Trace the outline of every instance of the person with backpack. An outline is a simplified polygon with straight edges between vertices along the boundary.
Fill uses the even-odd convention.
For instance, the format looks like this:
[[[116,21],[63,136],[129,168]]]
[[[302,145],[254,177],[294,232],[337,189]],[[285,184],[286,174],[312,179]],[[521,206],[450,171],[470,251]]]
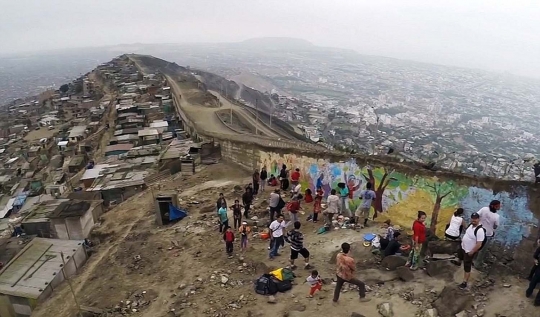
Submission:
[[[300,254],[304,258],[305,264],[305,268],[308,269],[309,267],[309,260],[310,254],[308,250],[304,246],[304,238],[303,234],[299,230],[302,224],[298,221],[294,221],[294,229],[290,230],[284,237],[286,242],[290,243],[291,252],[290,257],[290,269],[292,270],[296,268],[295,261]]]
[[[458,253],[458,257],[459,261],[453,263],[460,266],[463,261],[464,271],[464,280],[459,286],[462,290],[467,288],[474,257],[485,245],[486,239],[486,231],[480,223],[480,215],[476,212],[471,215],[471,223],[467,228],[461,242],[461,247]]]
[[[501,207],[501,202],[498,200],[492,200],[488,207],[484,207],[480,209],[477,213],[480,217],[480,223],[485,230],[486,234],[485,247],[480,250],[474,260],[473,264],[476,269],[481,269],[484,264],[484,259],[490,244],[494,237],[496,229],[497,229],[500,223],[500,215],[496,213]]]

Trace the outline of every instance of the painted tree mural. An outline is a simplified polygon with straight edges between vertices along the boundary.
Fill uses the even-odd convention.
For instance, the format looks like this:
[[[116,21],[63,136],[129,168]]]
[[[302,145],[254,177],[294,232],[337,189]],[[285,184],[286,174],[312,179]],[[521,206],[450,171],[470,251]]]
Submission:
[[[380,168],[374,169],[369,166],[365,169],[367,174],[362,174],[362,175],[366,181],[372,183],[372,188],[376,194],[376,198],[373,202],[372,205],[374,209],[374,214],[373,219],[377,218],[378,214],[383,212],[383,197],[385,190],[394,188],[399,187],[401,183],[400,180],[403,178],[401,174],[395,172],[395,170],[389,170],[385,168]]]
[[[460,205],[460,200],[468,194],[468,188],[459,185],[452,181],[440,182],[437,178],[427,179],[422,178],[417,182],[416,186],[423,189],[431,195],[433,202],[433,207],[431,217],[430,230],[435,233],[436,231],[439,216],[440,208],[455,207]]]

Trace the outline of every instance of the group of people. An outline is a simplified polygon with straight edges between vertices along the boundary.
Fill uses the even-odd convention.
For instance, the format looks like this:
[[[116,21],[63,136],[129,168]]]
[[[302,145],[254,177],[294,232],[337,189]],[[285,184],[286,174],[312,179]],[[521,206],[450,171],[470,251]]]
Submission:
[[[216,203],[216,207],[219,220],[219,230],[223,235],[227,256],[231,258],[236,237],[235,230],[241,237],[241,243],[242,253],[247,250],[249,236],[251,229],[243,218],[249,217],[250,206],[259,192],[264,192],[267,186],[275,187],[270,194],[269,203],[270,222],[268,235],[270,240],[269,248],[269,259],[271,260],[280,255],[279,250],[287,242],[290,246],[289,268],[296,269],[296,261],[301,256],[304,261],[304,269],[311,269],[310,261],[310,253],[304,244],[304,235],[300,230],[302,226],[298,214],[302,208],[301,202],[312,204],[313,209],[307,220],[315,222],[319,221],[319,214],[323,212],[322,203],[324,195],[322,188],[318,187],[314,193],[309,189],[302,191],[300,183],[300,170],[296,169],[291,173],[284,164],[277,178],[273,175],[269,175],[264,167],[260,170],[253,173],[252,182],[246,186],[241,202],[237,199],[232,206],[228,207],[224,194],[220,193]],[[356,269],[355,261],[349,254],[351,246],[347,243],[341,245],[342,252],[337,255],[337,281],[333,301],[338,302],[341,289],[346,282],[359,286],[360,301],[367,301],[365,284],[354,277]],[[328,198],[327,207],[325,211],[327,221],[330,225],[334,216],[348,210],[348,205],[345,200],[337,195],[337,190],[333,189]],[[306,280],[310,287],[309,298],[322,289],[322,281],[317,270],[313,270]],[[371,206],[371,202],[376,196],[369,186],[367,191],[360,195],[366,199],[356,216],[363,219],[369,214],[369,209],[365,206]],[[228,209],[232,209],[234,230],[229,224]],[[285,222],[284,209],[289,213],[290,221]],[[342,190],[339,194],[348,196],[348,192]],[[287,227],[292,223],[292,229],[287,231]],[[360,222],[367,224],[367,219]],[[290,198],[287,203],[284,198]]]

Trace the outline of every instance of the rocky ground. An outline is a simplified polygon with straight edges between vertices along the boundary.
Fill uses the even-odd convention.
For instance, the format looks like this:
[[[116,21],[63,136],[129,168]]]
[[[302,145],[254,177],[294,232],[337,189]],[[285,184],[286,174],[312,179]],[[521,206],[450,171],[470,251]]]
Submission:
[[[461,281],[462,271],[446,261],[430,264],[427,271],[412,271],[398,267],[403,264],[403,259],[391,258],[378,265],[379,259],[360,244],[362,233],[347,229],[341,229],[322,235],[316,235],[316,225],[305,221],[302,230],[305,234],[307,245],[312,254],[311,264],[317,268],[325,281],[322,291],[312,299],[305,298],[309,288],[304,282],[309,272],[300,268],[295,271],[297,276],[293,290],[271,298],[255,294],[252,283],[260,274],[287,264],[288,244],[276,261],[267,261],[268,243],[257,238],[251,239],[251,247],[245,255],[238,254],[239,246],[235,243],[236,253],[233,259],[228,259],[216,225],[215,201],[219,192],[223,192],[230,204],[242,194],[242,186],[250,179],[235,167],[220,163],[204,167],[200,173],[190,177],[175,176],[139,194],[106,213],[101,224],[93,232],[92,240],[97,244],[93,254],[81,272],[72,281],[79,304],[86,310],[84,316],[131,316],[135,317],[188,316],[250,316],[254,317],[277,316],[363,316],[367,317],[392,316],[457,316],[540,316],[540,310],[524,297],[526,281],[513,276],[489,276],[474,271],[475,282],[469,291],[458,291],[454,285]],[[368,284],[370,303],[360,303],[355,289],[348,287],[344,289],[338,305],[332,302],[335,255],[343,241],[353,243],[353,254],[358,263],[358,276]],[[182,207],[189,209],[190,216],[174,225],[161,227],[155,226],[153,197],[160,191],[178,191]],[[68,317],[77,316],[76,306],[65,282],[49,300],[39,306],[33,316],[47,317],[51,316]],[[267,193],[255,202],[255,214],[262,219],[266,205]]]

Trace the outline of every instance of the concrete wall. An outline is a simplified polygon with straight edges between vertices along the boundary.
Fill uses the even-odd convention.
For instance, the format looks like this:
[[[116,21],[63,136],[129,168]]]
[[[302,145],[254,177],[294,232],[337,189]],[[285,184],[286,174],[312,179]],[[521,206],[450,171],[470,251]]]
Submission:
[[[51,219],[51,222],[55,229],[58,239],[75,240],[82,240],[88,237],[90,232],[94,225],[94,221],[93,216],[92,209],[89,209],[84,215],[80,217],[58,218]]]
[[[300,168],[302,186],[314,190],[318,183],[327,193],[340,182],[346,182],[354,192],[349,208],[353,210],[361,203],[357,197],[368,181],[374,184],[379,198],[372,206],[371,217],[377,214],[376,220],[381,222],[387,219],[409,231],[418,210],[424,210],[428,216],[426,224],[441,238],[444,234],[444,229],[455,209],[461,207],[465,209],[467,217],[472,213],[488,205],[491,200],[498,199],[503,203],[500,212],[501,224],[495,237],[497,247],[492,248],[492,253],[500,257],[502,263],[521,272],[525,272],[530,269],[540,216],[540,189],[532,183],[506,181],[475,177],[443,171],[435,172],[407,164],[400,163],[390,158],[386,159],[312,152],[295,149],[286,150],[279,147],[263,147],[252,144],[227,140],[219,140],[223,158],[250,171],[266,166],[270,174],[277,175],[282,164],[286,164],[289,169]]]

